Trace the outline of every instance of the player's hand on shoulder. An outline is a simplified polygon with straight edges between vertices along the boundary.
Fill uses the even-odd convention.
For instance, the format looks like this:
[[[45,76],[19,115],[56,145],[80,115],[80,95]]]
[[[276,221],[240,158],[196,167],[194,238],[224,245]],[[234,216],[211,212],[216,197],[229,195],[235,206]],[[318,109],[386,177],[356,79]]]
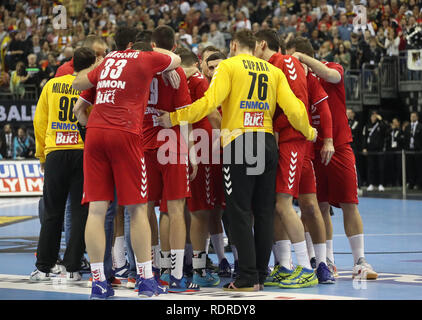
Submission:
[[[312,128],[315,134],[314,137],[315,138],[311,141],[314,143],[316,142],[318,136],[318,132],[316,128]]]
[[[174,89],[178,89],[180,85],[180,77],[176,70],[171,70],[169,71],[163,72],[162,76],[164,81],[166,85],[170,84]]]
[[[170,113],[166,111],[162,110],[157,110],[160,114],[160,115],[157,119],[159,125],[165,128],[171,128],[172,126],[171,120],[170,117]]]

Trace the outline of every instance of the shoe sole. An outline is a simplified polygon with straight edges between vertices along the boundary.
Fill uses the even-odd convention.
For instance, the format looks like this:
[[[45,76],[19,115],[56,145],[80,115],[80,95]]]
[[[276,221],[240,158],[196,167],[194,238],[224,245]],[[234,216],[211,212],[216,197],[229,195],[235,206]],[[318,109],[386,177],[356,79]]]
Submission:
[[[318,283],[321,284],[334,284],[337,282],[334,280],[329,280],[321,281],[321,283],[318,279]]]
[[[195,284],[199,286],[200,287],[210,287],[217,286],[219,285],[221,281],[219,280],[213,283],[206,283],[192,282]]]
[[[367,274],[366,279],[367,280],[376,280],[378,278],[378,274],[374,273],[369,273],[371,274]],[[352,279],[354,279],[359,275],[352,275]]]
[[[286,289],[296,289],[312,287],[318,285],[318,280],[314,281],[312,281],[308,283],[304,284],[296,285],[288,286],[290,285],[284,285],[280,284],[279,287],[279,288]]]
[[[268,286],[272,287],[273,286],[278,286],[279,284],[279,282],[266,282],[265,281],[264,286]]]
[[[150,291],[141,291],[143,292],[138,292],[138,297],[152,297],[154,294],[154,292]]]
[[[174,289],[169,289],[168,292],[171,293],[175,293],[190,292],[197,292],[201,290],[199,289],[176,289],[172,288]]]

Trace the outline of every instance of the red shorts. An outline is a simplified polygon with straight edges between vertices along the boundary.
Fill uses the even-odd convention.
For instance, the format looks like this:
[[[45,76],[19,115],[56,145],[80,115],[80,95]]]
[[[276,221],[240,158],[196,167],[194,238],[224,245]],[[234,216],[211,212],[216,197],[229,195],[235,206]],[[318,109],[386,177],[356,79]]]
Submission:
[[[213,164],[211,167],[212,174],[213,190],[214,197],[213,202],[213,207],[218,207],[225,208],[226,205],[223,184],[223,168],[222,159],[220,159],[220,164]]]
[[[203,164],[198,164],[198,169],[197,174],[195,178],[191,183],[191,192],[192,196],[187,200],[187,204],[190,212],[193,212],[201,210],[210,210],[214,208],[213,203],[214,196],[213,187],[213,178],[211,170],[212,165],[208,164]]]
[[[323,165],[321,161],[321,157],[319,152],[315,152],[315,158],[314,163],[317,185],[317,197],[319,202],[327,202],[336,207],[340,207],[340,203],[353,203],[358,204],[357,183],[357,177],[354,154],[349,144],[345,144],[340,146],[335,147],[335,152],[331,160],[327,166]]]
[[[86,135],[84,154],[84,192],[82,202],[83,204],[95,201],[113,201],[115,186],[119,205],[129,205],[141,203],[146,203],[148,198],[148,190],[146,166],[143,154],[141,137],[135,134],[119,130],[112,129],[88,128]]]
[[[307,149],[307,140],[296,140],[294,141],[279,143],[279,156],[276,180],[276,192],[292,195],[296,199],[299,194],[299,187],[304,159]]]
[[[315,194],[316,192],[316,182],[315,173],[312,160],[309,156],[305,156],[303,164],[302,169],[299,186],[299,194]]]
[[[155,150],[144,150],[145,158],[147,169],[147,174],[149,183],[148,188],[148,201],[153,201],[157,202],[161,200],[162,204],[168,200],[173,200],[182,199],[190,196],[189,166],[188,163],[187,155],[178,155],[174,154],[170,155],[178,158],[172,163],[160,164],[157,157],[158,149]]]

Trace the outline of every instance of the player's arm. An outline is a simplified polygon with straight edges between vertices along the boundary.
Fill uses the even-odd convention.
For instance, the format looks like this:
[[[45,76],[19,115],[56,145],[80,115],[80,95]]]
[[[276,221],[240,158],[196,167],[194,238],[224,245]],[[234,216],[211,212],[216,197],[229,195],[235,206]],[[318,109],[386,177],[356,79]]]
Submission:
[[[321,62],[307,55],[302,53],[297,52],[293,54],[297,58],[303,63],[309,67],[316,75],[328,82],[335,84],[339,83],[341,80],[342,76],[339,71],[330,68]]]
[[[33,123],[36,149],[35,157],[39,159],[41,166],[41,170],[44,171],[45,157],[45,143],[46,135],[48,127],[48,110],[49,112],[48,103],[48,90],[50,90],[50,86],[48,82],[47,83],[42,90],[35,112]]]
[[[94,78],[88,76],[89,73],[97,68],[104,60],[100,60],[95,63],[89,67],[78,72],[72,84],[72,87],[77,90],[81,91],[89,89],[95,86],[97,84],[92,82]]]
[[[320,134],[323,140],[323,146],[321,149],[321,159],[323,164],[328,165],[335,151],[333,143],[332,124],[332,118],[327,99],[324,99],[315,105],[320,116],[320,124],[321,130]]]
[[[316,130],[310,125],[308,115],[305,106],[302,101],[295,96],[291,89],[283,72],[280,69],[279,78],[277,92],[277,102],[281,109],[282,109],[293,128],[300,132],[305,136],[307,140],[311,141],[315,141],[317,134]]]
[[[79,97],[75,105],[74,104],[73,112],[78,121],[78,123],[82,126],[86,126],[88,121],[88,109],[92,104],[90,103],[86,100],[81,97]]]
[[[223,61],[218,67],[218,72],[215,73],[208,89],[202,98],[197,100],[189,106],[171,113],[170,114],[164,111],[159,111],[163,114],[158,119],[161,126],[168,128],[179,124],[183,121],[190,123],[194,123],[204,118],[220,105],[227,97],[231,89],[231,82],[228,68]]]
[[[155,47],[154,49],[153,47],[153,51],[164,54],[170,57],[171,58],[171,62],[169,66],[164,70],[162,71],[166,71],[173,70],[179,67],[181,63],[181,59],[179,56],[172,52],[164,49]]]
[[[213,129],[221,129],[221,125],[222,117],[220,113],[219,113],[217,109],[214,109],[207,117]]]

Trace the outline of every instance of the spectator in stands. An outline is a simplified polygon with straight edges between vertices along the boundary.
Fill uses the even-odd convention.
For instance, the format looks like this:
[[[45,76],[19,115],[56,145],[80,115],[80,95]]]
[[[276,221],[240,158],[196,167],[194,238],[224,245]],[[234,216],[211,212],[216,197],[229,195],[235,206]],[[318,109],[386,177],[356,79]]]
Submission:
[[[217,28],[217,27],[216,23],[211,23],[210,28],[210,32],[208,36],[208,39],[211,44],[221,50],[223,50],[226,46],[226,44],[224,36]]]
[[[404,132],[402,131],[400,122],[398,118],[393,118],[389,129],[387,133],[386,142],[386,151],[387,151],[385,159],[386,167],[385,166],[386,182],[387,185],[396,186],[400,186],[402,177],[402,155],[394,153],[402,150],[404,145],[405,138],[404,137]]]
[[[14,30],[12,30],[10,34],[11,39],[9,43],[6,55],[6,65],[8,66],[9,70],[15,70],[18,62],[21,61],[25,60],[25,43],[22,38],[22,33]]]
[[[350,144],[356,159],[356,166],[358,181],[358,185],[360,188],[361,184],[361,177],[360,175],[362,164],[361,158],[359,153],[361,150],[361,140],[362,127],[359,121],[356,116],[356,114],[352,109],[348,108],[346,111],[347,117],[348,119],[348,123],[352,133],[352,137],[353,141]]]
[[[8,73],[4,70],[3,71],[3,66],[4,65],[0,64],[0,91],[5,92],[3,91],[8,91],[10,90],[9,85],[10,87],[10,77]]]
[[[27,85],[32,85],[36,87],[39,92],[39,89],[43,87],[46,82],[48,77],[41,69],[41,68],[37,62],[37,56],[34,54],[29,54],[27,58],[28,62],[28,64],[26,68],[26,73],[27,73],[29,77],[27,81],[24,83]]]
[[[345,71],[349,70],[350,66],[351,60],[350,54],[343,43],[340,43],[338,48],[338,52],[335,54],[334,58],[334,62],[341,64],[344,70]]]
[[[14,139],[13,146],[13,159],[32,158],[34,157],[35,151],[35,143],[34,138],[27,134],[27,130],[26,127],[22,126],[20,127],[19,127],[17,135]]]
[[[406,150],[413,152],[422,152],[422,123],[419,123],[419,116],[417,112],[412,112],[410,115],[410,124],[404,129],[405,135],[405,146]],[[407,173],[407,177],[408,185],[409,189],[417,189],[422,187],[422,154],[417,154],[411,153],[406,156]]]
[[[352,33],[351,36],[351,44],[349,52],[350,54],[350,59],[351,63],[350,64],[350,69],[355,70],[359,69],[360,68],[360,64],[361,54],[359,43],[359,37],[356,33]]]
[[[381,49],[377,46],[377,42],[375,37],[371,37],[369,41],[369,51],[367,57],[368,61],[364,61],[369,63],[372,65],[378,66],[379,62],[380,63],[382,55],[382,53]]]
[[[248,18],[247,20],[245,13],[242,11],[238,11],[236,14],[236,19],[234,23],[233,27],[235,31],[238,31],[242,29],[247,29],[251,30],[252,26],[251,27],[251,22]]]
[[[12,129],[11,124],[7,123],[4,126],[2,131],[0,135],[0,145],[1,143],[0,149],[0,153],[3,159],[11,159],[13,156],[13,145],[14,137],[15,137]]]
[[[311,33],[310,41],[315,52],[318,52],[322,44],[321,40],[319,36],[319,32],[318,29],[313,29]]]
[[[377,184],[378,184],[378,190],[382,192],[384,191],[384,160],[382,152],[384,149],[386,137],[386,126],[382,119],[381,115],[379,115],[377,111],[372,111],[370,117],[369,122],[363,127],[362,140],[363,153],[367,156],[367,165],[368,191],[374,191]]]
[[[266,0],[258,0],[257,3],[256,7],[251,17],[251,19],[260,24],[265,20],[272,14],[272,11],[268,1]]]
[[[339,20],[340,24],[338,27],[338,31],[340,39],[344,41],[348,40],[350,41],[351,40],[351,36],[353,29],[353,25],[349,23],[349,22],[345,13],[341,13],[343,14],[340,14],[340,18]]]
[[[320,49],[319,54],[322,60],[329,62],[333,62],[334,60],[334,56],[332,50],[332,45],[330,41],[325,41],[322,45]]]
[[[24,83],[29,79],[29,75],[26,71],[25,67],[25,63],[21,61],[19,61],[16,66],[16,70],[12,71],[11,75],[10,84],[10,89],[11,93],[15,95],[17,97],[22,99],[24,97],[25,91]]]
[[[399,50],[400,38],[401,37],[397,36],[396,31],[392,28],[388,28],[387,33],[388,31],[387,37],[385,41],[385,45],[384,46],[386,50],[386,54],[389,56],[398,56],[399,54]]]

